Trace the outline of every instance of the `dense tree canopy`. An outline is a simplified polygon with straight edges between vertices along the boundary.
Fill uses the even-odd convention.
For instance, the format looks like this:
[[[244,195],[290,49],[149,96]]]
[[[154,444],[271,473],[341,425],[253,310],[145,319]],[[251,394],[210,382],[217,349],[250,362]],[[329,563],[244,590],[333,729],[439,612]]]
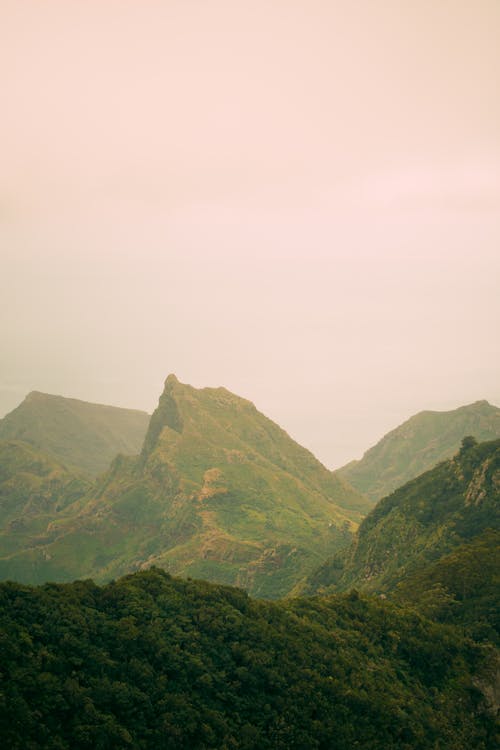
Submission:
[[[352,593],[331,597],[275,603],[252,600],[241,590],[174,578],[155,568],[100,587],[89,581],[31,587],[12,583],[0,584],[0,741],[11,750],[141,748],[173,750],[294,749],[441,750],[494,750],[494,726],[477,685],[478,676],[487,681],[491,655],[488,647],[475,645],[451,627],[430,622],[413,611]]]

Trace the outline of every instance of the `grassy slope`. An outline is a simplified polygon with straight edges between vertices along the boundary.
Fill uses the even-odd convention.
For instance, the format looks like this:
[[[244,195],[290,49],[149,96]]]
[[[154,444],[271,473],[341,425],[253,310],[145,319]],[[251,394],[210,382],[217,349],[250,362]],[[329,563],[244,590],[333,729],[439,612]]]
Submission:
[[[30,445],[17,441],[0,441],[0,557],[11,555],[33,545],[47,543],[47,527],[69,506],[77,501],[90,491],[91,485],[84,477],[69,471],[57,461],[37,451]]]
[[[338,471],[339,475],[343,477],[361,492],[375,502],[409,481],[430,469],[438,463],[452,457],[459,449],[463,437],[470,435],[474,436],[478,442],[487,441],[500,437],[500,410],[483,400],[451,411],[445,412],[424,411],[416,415],[389,433],[376,445],[365,453],[361,460],[352,462]]]
[[[106,470],[114,457],[119,453],[135,455],[140,451],[149,421],[149,415],[141,411],[108,406],[32,391],[20,405],[0,421],[0,439],[19,440],[30,444],[37,449],[51,455],[68,466],[85,471],[89,476],[94,476]]]

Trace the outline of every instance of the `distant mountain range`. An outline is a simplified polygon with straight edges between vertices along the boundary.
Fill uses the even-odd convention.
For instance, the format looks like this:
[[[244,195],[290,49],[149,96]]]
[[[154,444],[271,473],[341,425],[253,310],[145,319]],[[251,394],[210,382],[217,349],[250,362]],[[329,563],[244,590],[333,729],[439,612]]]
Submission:
[[[463,436],[472,435],[479,442],[500,438],[500,409],[483,400],[451,411],[424,411],[417,414],[390,432],[364,454],[361,460],[351,462],[337,471],[338,475],[347,480],[350,484],[375,502],[407,482],[435,466],[438,462],[451,458],[459,449]]]
[[[150,417],[146,412],[85,402],[80,400],[33,391],[29,394],[19,406],[0,420],[0,440],[20,440],[49,455],[70,468],[75,468],[91,476],[95,476],[108,469],[111,461],[119,453],[134,455],[140,452]]]
[[[369,506],[363,496],[327,469],[250,403],[222,388],[197,390],[169,376],[158,406],[151,419],[140,456],[129,458],[120,456],[84,499],[55,513],[44,534],[25,539],[25,548],[12,555],[12,544],[0,550],[0,575],[25,581],[64,580],[92,576],[101,581],[154,564],[178,573],[241,586],[259,596],[276,597],[286,594],[298,580],[320,563],[330,551],[346,545]]]

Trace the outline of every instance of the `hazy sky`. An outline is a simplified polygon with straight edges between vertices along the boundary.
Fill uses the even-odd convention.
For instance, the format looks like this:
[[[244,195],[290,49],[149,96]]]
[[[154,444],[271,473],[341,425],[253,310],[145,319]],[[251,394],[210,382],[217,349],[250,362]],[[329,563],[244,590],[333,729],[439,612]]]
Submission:
[[[0,0],[0,415],[15,407],[31,389],[152,411],[169,371],[195,386],[222,385],[250,400],[332,468],[358,456],[390,429],[420,409],[449,409],[484,397],[500,406],[500,2],[496,0],[228,0]]]

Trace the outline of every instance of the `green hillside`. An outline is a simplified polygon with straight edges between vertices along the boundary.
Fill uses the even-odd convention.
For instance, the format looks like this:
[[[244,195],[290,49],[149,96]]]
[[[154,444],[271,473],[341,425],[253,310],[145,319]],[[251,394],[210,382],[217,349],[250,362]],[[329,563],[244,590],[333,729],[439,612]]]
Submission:
[[[69,506],[73,504],[89,492],[91,485],[85,478],[68,470],[50,457],[39,452],[29,445],[18,441],[0,441],[0,557],[8,556],[35,544],[43,544],[47,539],[47,530],[51,523]]]
[[[433,587],[437,605],[447,600],[460,601],[461,620],[467,623],[474,608],[473,619],[487,619],[495,628],[498,622],[498,570],[494,565],[500,520],[500,440],[478,444],[471,438],[465,438],[459,454],[405,485],[381,501],[362,523],[351,546],[331,558],[311,576],[303,590],[308,592],[344,590],[354,587],[364,591],[379,592],[398,592],[403,600],[423,601]],[[496,614],[487,611],[489,607],[497,610]],[[432,596],[427,603],[432,610]]]
[[[18,407],[0,420],[0,440],[20,440],[47,454],[66,465],[86,472],[90,476],[95,476],[106,470],[114,457],[119,453],[134,455],[140,452],[149,421],[149,415],[141,411],[84,402],[79,400],[32,391]]]
[[[411,750],[495,750],[498,741],[489,698],[495,661],[491,649],[466,640],[456,629],[430,622],[417,614],[382,601],[350,595],[275,603],[251,600],[242,591],[201,582],[173,580],[164,571],[152,570],[123,578],[102,588],[89,581],[33,588],[13,583],[0,584],[0,680],[7,688],[0,698],[0,743],[10,750],[83,750],[133,748],[148,750]]]
[[[450,553],[404,577],[391,594],[392,598],[407,605],[412,605],[425,615],[443,622],[458,624],[465,627],[478,640],[486,639],[500,645],[500,529],[489,529],[474,537],[471,541],[460,544]]]
[[[0,558],[0,576],[33,583],[90,576],[102,581],[153,564],[177,573],[240,586],[259,596],[278,597],[288,592],[294,584],[322,561],[331,550],[347,545],[367,506],[364,498],[325,468],[312,454],[294,442],[283,430],[256,410],[253,404],[222,388],[197,390],[170,376],[150,424],[140,457],[133,458],[118,457],[83,504],[69,508],[52,523],[45,544],[28,547],[21,553]]]
[[[486,401],[480,401],[448,412],[424,411],[414,416],[388,434],[372,448],[366,452],[361,460],[353,461],[338,471],[339,476],[344,477],[350,484],[375,502],[412,479],[429,470],[439,462],[452,457],[458,450],[464,436],[471,435],[481,442],[500,438],[500,410]]]

